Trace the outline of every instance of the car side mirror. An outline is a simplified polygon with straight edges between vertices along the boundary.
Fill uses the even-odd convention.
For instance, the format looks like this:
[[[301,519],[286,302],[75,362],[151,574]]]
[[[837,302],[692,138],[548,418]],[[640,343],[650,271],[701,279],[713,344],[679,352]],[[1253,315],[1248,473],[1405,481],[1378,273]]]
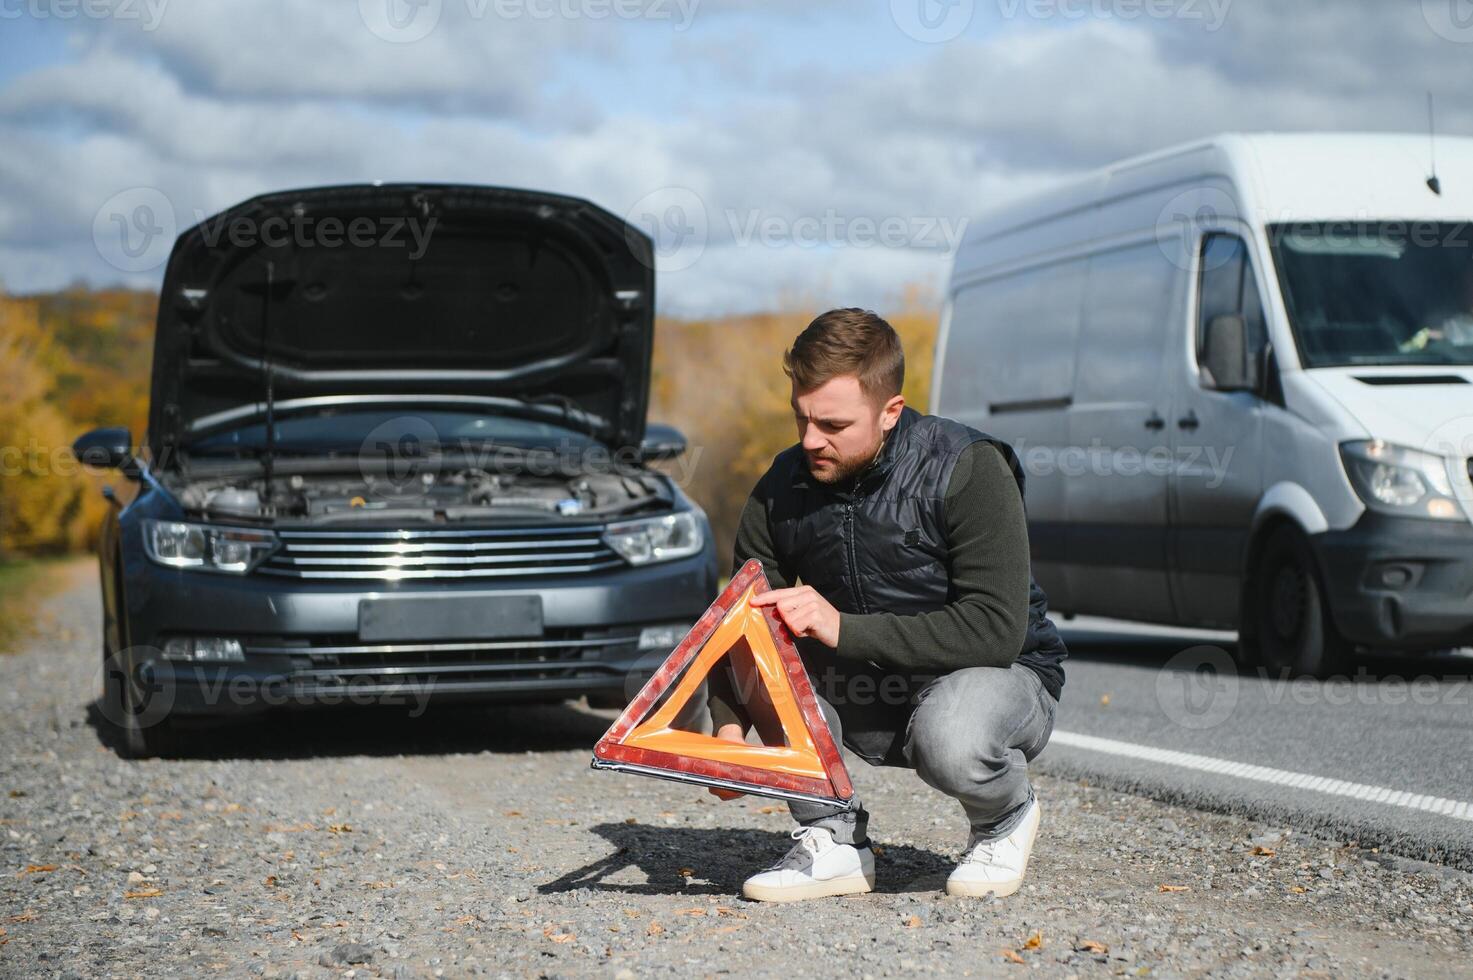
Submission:
[[[1245,322],[1240,315],[1226,314],[1215,316],[1208,322],[1205,340],[1204,364],[1211,376],[1214,388],[1223,391],[1253,390],[1252,369],[1250,365]]]
[[[640,457],[644,461],[675,459],[685,453],[688,447],[687,439],[680,431],[669,425],[655,423],[647,426],[645,435],[640,448]]]
[[[72,455],[80,462],[89,466],[122,470],[125,475],[137,478],[139,467],[132,450],[131,434],[126,427],[104,427],[89,431],[75,440],[71,448]]]

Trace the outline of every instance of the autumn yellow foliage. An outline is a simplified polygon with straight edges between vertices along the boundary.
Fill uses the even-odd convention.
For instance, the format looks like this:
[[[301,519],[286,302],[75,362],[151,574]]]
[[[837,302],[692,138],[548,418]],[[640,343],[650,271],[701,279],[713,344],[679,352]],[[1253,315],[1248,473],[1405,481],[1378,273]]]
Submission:
[[[120,474],[88,472],[71,460],[66,449],[78,434],[100,425],[125,425],[139,443],[146,421],[156,295],[143,291],[73,289],[30,297],[0,296],[0,511],[0,558],[81,550],[91,545],[107,505],[99,491],[104,482],[116,484],[126,500]],[[650,418],[681,428],[690,441],[690,455],[677,466],[667,467],[711,516],[723,567],[729,560],[736,521],[748,493],[774,456],[797,439],[781,357],[793,339],[822,308],[795,300],[778,312],[700,319],[657,318]],[[905,395],[909,405],[927,410],[937,317],[935,308],[917,292],[910,292],[891,309],[878,309],[900,332],[907,356]]]
[[[0,433],[0,558],[79,551],[90,545],[108,505],[99,492],[103,483],[118,480],[117,475],[88,472],[70,457],[68,447],[78,434],[102,424],[128,425],[137,439],[144,423],[155,298],[151,294],[120,290],[97,291],[73,289],[34,297],[0,296]]]

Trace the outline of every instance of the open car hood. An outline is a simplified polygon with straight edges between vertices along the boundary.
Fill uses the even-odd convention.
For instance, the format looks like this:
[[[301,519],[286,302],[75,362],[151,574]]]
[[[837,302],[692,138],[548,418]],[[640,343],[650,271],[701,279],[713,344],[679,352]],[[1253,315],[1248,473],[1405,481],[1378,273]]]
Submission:
[[[582,199],[525,190],[451,185],[352,185],[274,193],[254,198],[184,231],[174,246],[162,286],[154,354],[148,443],[154,459],[163,462],[207,432],[262,419],[269,371],[278,412],[302,411],[343,399],[410,402],[417,398],[483,406],[489,411],[526,411],[585,432],[615,448],[638,446],[643,436],[649,388],[654,296],[652,245],[644,232]]]

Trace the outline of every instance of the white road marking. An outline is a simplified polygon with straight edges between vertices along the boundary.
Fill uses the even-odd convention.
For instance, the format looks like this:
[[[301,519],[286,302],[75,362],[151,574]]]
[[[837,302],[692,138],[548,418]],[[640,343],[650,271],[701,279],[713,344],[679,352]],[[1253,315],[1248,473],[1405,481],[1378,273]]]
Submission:
[[[1473,822],[1473,803],[1431,796],[1256,765],[1066,731],[1055,730],[1050,737],[1050,743],[1212,773],[1422,811]]]

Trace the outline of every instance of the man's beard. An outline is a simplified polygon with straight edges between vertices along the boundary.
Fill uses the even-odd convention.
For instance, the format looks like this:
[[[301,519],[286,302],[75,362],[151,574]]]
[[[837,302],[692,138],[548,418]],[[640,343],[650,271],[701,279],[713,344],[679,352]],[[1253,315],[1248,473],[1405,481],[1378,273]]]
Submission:
[[[814,468],[812,457],[805,457],[810,474],[820,483],[830,486],[842,484],[850,480],[866,468],[877,457],[879,450],[878,446],[877,449],[853,457],[845,458],[821,457],[830,465],[819,470]]]

